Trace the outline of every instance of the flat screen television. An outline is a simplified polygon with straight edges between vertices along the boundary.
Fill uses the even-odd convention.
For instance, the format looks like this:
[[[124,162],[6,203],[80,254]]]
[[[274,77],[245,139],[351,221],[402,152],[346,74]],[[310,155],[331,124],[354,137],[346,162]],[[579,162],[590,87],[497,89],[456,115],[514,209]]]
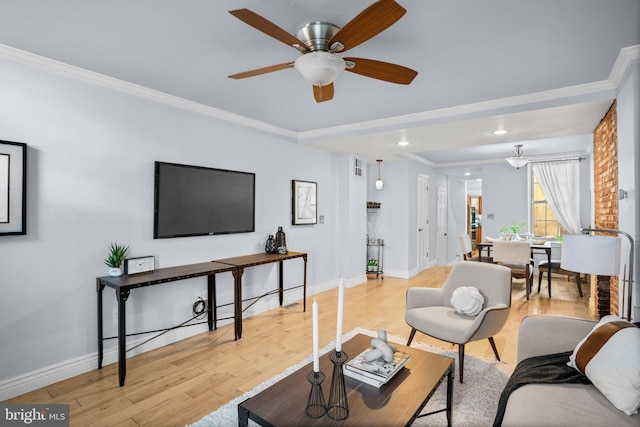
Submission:
[[[210,235],[255,232],[255,173],[244,172],[161,162],[155,161],[154,207],[154,239],[204,235]]]

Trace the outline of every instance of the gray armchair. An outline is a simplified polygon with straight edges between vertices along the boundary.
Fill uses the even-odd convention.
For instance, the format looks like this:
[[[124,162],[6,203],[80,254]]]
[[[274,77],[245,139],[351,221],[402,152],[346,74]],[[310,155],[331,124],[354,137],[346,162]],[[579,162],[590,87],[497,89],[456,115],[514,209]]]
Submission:
[[[410,345],[417,331],[440,340],[459,345],[459,380],[463,383],[464,355],[464,345],[469,342],[488,338],[496,358],[500,359],[493,337],[501,330],[507,320],[511,305],[511,272],[509,268],[493,264],[468,261],[457,262],[441,288],[431,288],[415,287],[407,290],[405,320],[413,328],[406,345]],[[482,311],[476,316],[469,316],[458,313],[450,302],[454,290],[461,286],[470,286],[479,289],[485,300]]]

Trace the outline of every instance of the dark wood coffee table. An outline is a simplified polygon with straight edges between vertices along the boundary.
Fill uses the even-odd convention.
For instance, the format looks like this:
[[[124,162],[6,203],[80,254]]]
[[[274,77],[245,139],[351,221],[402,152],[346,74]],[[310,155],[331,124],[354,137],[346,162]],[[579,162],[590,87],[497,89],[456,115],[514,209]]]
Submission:
[[[312,369],[311,363],[294,372],[280,381],[238,405],[239,426],[247,426],[250,419],[263,426],[388,426],[411,425],[415,420],[442,381],[447,377],[447,408],[429,414],[446,411],[448,425],[451,426],[454,367],[454,359],[413,348],[399,345],[397,349],[411,354],[411,358],[405,367],[389,382],[380,389],[351,378],[345,377],[349,415],[345,420],[336,421],[326,415],[320,418],[310,418],[304,413],[311,386],[306,377]],[[343,351],[348,354],[349,358],[354,357],[369,346],[372,337],[359,334],[343,344]],[[320,360],[320,370],[328,377],[322,386],[326,401],[329,393],[333,366],[326,353]]]

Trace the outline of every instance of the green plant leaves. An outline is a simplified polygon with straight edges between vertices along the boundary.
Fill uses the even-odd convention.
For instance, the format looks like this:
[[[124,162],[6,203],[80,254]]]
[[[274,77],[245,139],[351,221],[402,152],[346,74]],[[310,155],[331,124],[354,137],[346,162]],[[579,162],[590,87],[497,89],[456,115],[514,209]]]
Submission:
[[[106,265],[112,268],[119,268],[122,263],[126,257],[129,247],[129,245],[126,246],[122,244],[115,243],[111,243],[109,247],[109,253],[107,257],[104,261]]]

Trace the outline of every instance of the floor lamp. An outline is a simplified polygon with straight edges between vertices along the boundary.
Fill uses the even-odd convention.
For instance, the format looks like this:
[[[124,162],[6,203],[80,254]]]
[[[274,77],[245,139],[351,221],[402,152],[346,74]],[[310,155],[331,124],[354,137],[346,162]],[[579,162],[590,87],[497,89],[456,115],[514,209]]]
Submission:
[[[594,274],[601,276],[608,276],[619,275],[620,269],[621,238],[617,237],[582,235],[563,235],[562,245],[561,268],[581,273]],[[633,280],[634,244],[632,237],[627,233],[619,230],[603,229],[582,229],[582,233],[596,232],[625,235],[630,241],[629,266],[628,275],[625,267],[621,282],[623,286],[623,304],[625,303],[624,292],[626,287],[626,318],[631,321]],[[609,292],[605,288],[602,292]],[[624,310],[619,311],[624,315]]]

